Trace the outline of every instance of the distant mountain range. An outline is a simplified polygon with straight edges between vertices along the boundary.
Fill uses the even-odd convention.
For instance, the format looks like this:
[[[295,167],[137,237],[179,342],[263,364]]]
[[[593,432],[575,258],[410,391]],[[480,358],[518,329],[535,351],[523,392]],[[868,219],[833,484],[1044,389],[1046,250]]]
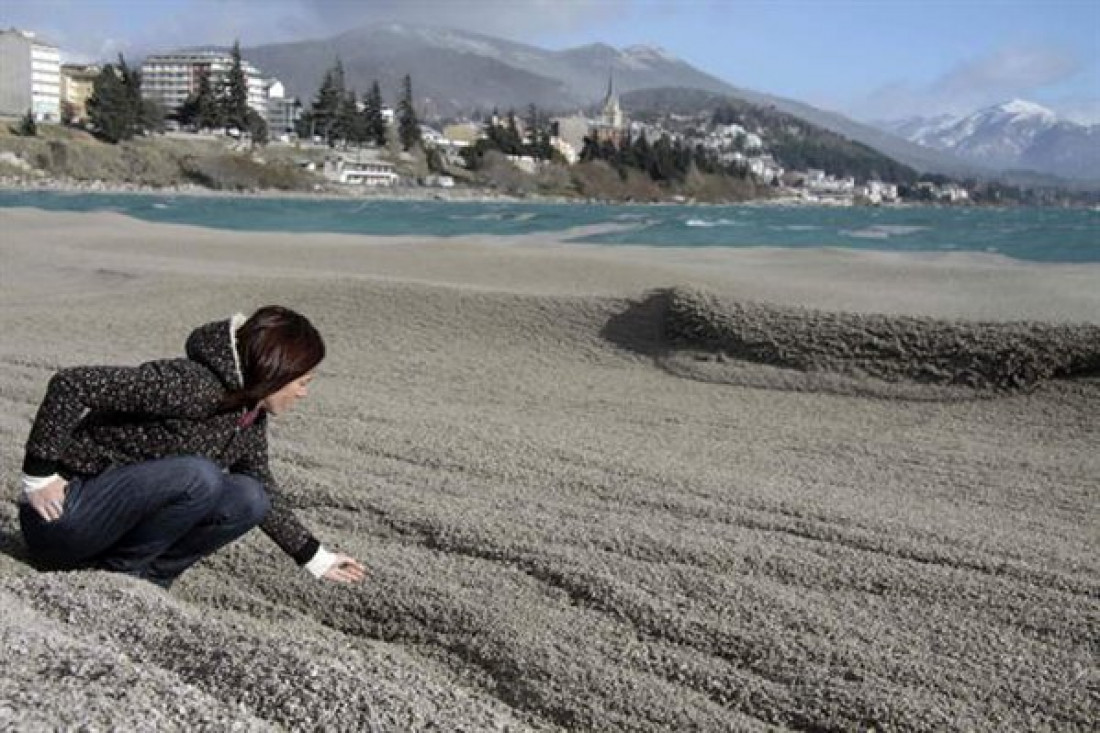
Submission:
[[[1052,111],[1037,104],[1021,100],[1012,100],[962,117],[943,115],[929,118],[917,117],[878,123],[883,129],[928,148],[950,153],[980,165],[1001,170],[1024,169],[1080,180],[1100,180],[1100,125],[1087,126],[1060,119]]]
[[[417,103],[425,116],[514,108],[521,111],[530,103],[562,113],[590,107],[603,97],[610,74],[619,93],[642,89],[680,87],[729,95],[748,102],[770,106],[871,147],[918,170],[960,175],[978,172],[978,168],[951,156],[916,144],[888,132],[800,102],[736,87],[699,69],[654,46],[632,46],[621,50],[605,44],[591,44],[558,52],[466,31],[389,22],[360,28],[326,39],[267,45],[243,49],[244,56],[267,73],[282,80],[289,93],[307,101],[312,98],[326,69],[339,57],[349,86],[363,92],[377,79],[386,95],[394,96],[404,74],[411,74]]]
[[[758,105],[769,106],[874,149],[912,168],[955,176],[988,176],[995,171],[980,161],[910,140],[906,134],[855,121],[801,102],[737,87],[698,69],[657,47],[642,45],[619,49],[602,43],[555,51],[461,30],[389,22],[355,29],[330,38],[244,48],[243,55],[266,73],[280,78],[290,93],[308,102],[314,96],[324,73],[340,57],[348,86],[362,93],[377,79],[386,95],[393,99],[405,74],[411,75],[418,107],[426,118],[494,108],[524,110],[531,102],[546,110],[565,113],[591,107],[603,97],[610,74],[619,93],[643,89],[683,87],[726,95]]]

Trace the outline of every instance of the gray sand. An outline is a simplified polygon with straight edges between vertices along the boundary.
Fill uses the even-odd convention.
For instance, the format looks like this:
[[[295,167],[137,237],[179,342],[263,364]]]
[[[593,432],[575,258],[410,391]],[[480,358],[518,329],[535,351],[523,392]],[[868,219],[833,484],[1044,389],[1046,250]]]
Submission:
[[[986,256],[899,256],[822,251],[680,252],[562,246],[542,239],[414,241],[328,235],[241,234],[141,223],[113,215],[0,210],[0,467],[11,487],[0,507],[0,635],[7,653],[0,685],[0,728],[434,730],[1092,730],[1100,712],[1095,628],[1100,627],[1100,464],[1095,329],[1100,323],[1100,267],[1021,264]],[[39,574],[25,562],[17,531],[14,484],[29,423],[52,369],[78,363],[130,363],[177,354],[191,326],[274,301],[303,310],[325,333],[331,351],[309,400],[273,426],[274,468],[304,518],[327,544],[359,556],[371,569],[367,584],[351,589],[312,581],[258,532],[201,564],[167,594],[138,581],[96,573]],[[956,365],[972,357],[990,379],[921,379],[920,363]],[[997,351],[1030,353],[1026,381],[998,380]],[[671,288],[680,299],[673,319],[655,291]]]

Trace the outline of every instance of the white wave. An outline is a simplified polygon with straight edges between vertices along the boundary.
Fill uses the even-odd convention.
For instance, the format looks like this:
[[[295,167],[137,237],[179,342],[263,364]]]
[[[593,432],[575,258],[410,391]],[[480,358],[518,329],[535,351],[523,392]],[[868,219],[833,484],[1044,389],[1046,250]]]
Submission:
[[[862,229],[852,230],[841,230],[840,234],[857,238],[874,239],[887,239],[893,236],[901,236],[929,229],[925,226],[887,225],[873,225]]]
[[[738,226],[741,224],[734,220],[725,218],[713,220],[698,218],[694,218],[686,220],[685,225],[689,227],[704,228],[708,228],[724,226]]]

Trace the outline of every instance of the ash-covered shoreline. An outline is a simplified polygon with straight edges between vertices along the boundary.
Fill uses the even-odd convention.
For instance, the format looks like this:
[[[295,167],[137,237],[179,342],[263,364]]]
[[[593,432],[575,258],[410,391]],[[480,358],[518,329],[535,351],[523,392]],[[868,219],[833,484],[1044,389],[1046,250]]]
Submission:
[[[867,366],[830,350],[835,339],[854,339],[861,359],[879,358],[880,327],[839,315],[828,329],[814,313],[914,314],[945,321],[1097,323],[1097,267],[1034,267],[974,258],[901,258],[821,252],[683,253],[433,241],[392,243],[364,237],[221,232],[146,223],[108,214],[0,211],[0,472],[9,482],[0,506],[0,638],[9,652],[0,685],[0,729],[113,729],[586,730],[1093,730],[1093,630],[1100,622],[1100,565],[1097,554],[1100,384],[1090,377],[1044,379],[1024,388],[921,385],[906,376],[909,363],[937,354],[941,341],[908,342],[889,367],[902,385],[996,395],[995,399],[894,400],[817,387]],[[300,517],[327,545],[363,559],[369,580],[356,588],[320,584],[295,566],[263,534],[251,533],[186,574],[168,594],[132,579],[97,573],[39,573],[27,562],[18,533],[17,478],[32,415],[55,368],[77,364],[130,364],[177,355],[194,325],[274,301],[306,312],[326,336],[330,352],[302,407],[271,425],[272,468]],[[678,281],[722,298],[686,298],[683,306],[709,328],[677,345],[665,330],[668,315],[643,295]],[[685,354],[688,367],[739,370],[724,386],[670,376],[668,352]],[[736,359],[705,343],[781,333],[782,343]],[[982,334],[962,334],[969,349],[986,343]],[[847,376],[857,387],[884,379]]]
[[[743,301],[692,288],[671,288],[651,294],[664,318],[663,332],[671,348],[696,348],[720,353],[725,358],[813,373],[829,373],[887,381],[1009,392],[1028,389],[1051,379],[1100,376],[1100,326],[1089,324],[1062,324],[1031,321],[994,323],[892,315],[834,312]]]

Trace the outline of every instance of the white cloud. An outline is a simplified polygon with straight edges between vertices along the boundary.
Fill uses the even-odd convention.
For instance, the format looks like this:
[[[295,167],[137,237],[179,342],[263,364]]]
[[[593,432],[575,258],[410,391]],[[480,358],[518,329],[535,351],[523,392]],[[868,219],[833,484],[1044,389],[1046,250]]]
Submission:
[[[1024,93],[1056,83],[1073,75],[1081,68],[1081,62],[1071,53],[1063,48],[1043,45],[1031,45],[1001,48],[987,56],[967,61],[950,70],[931,85],[932,93],[950,98],[965,98],[979,96],[1001,97]]]
[[[1024,46],[1006,46],[980,57],[969,59],[956,65],[928,84],[922,85],[899,81],[878,88],[847,106],[851,113],[863,119],[897,119],[916,115],[929,116],[946,113],[955,114],[968,114],[978,109],[1014,98],[1037,99],[1048,95],[1044,91],[1081,73],[1084,66],[1079,58],[1063,48],[1050,45],[1031,44]]]
[[[1061,98],[1050,101],[1047,105],[1062,118],[1081,124],[1089,125],[1100,124],[1100,99]]]

